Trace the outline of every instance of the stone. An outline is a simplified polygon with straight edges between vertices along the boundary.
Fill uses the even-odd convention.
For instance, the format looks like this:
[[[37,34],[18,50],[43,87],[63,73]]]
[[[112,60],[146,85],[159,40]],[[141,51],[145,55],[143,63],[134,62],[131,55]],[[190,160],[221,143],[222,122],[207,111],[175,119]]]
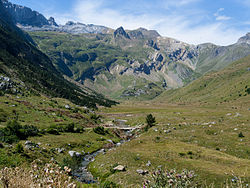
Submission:
[[[67,109],[70,109],[70,106],[69,105],[65,105],[66,110]]]
[[[148,166],[151,166],[151,162],[149,160],[146,165],[146,166],[150,167]]]
[[[77,157],[81,157],[83,155],[81,153],[74,151],[70,151],[68,152],[71,157],[76,156]]]
[[[137,169],[136,172],[141,175],[145,175],[148,174],[148,170]]]
[[[117,147],[121,146],[121,143],[117,143],[116,146],[119,146]]]
[[[125,166],[119,165],[114,168],[113,169],[113,170],[120,171],[125,171],[125,169],[126,171]]]

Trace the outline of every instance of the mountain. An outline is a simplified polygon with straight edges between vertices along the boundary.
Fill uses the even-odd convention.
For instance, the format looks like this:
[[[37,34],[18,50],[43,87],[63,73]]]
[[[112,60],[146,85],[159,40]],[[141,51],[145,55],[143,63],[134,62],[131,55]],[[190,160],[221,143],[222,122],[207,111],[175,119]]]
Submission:
[[[140,28],[133,30],[125,30],[122,26],[115,30],[103,26],[89,25],[70,21],[64,25],[57,25],[54,19],[50,18],[49,24],[40,26],[16,24],[21,28],[29,32],[30,35],[40,50],[50,57],[58,71],[85,86],[105,95],[116,99],[127,98],[144,98],[148,99],[156,97],[166,90],[184,86],[194,80],[210,71],[214,71],[221,70],[235,61],[250,54],[249,34],[241,38],[237,43],[227,46],[220,46],[208,43],[197,45],[188,44],[175,39],[160,36],[157,31]]]
[[[15,19],[13,20],[6,10],[4,6],[2,1],[0,1],[0,74],[7,76],[14,80],[18,80],[25,85],[25,88],[31,92],[44,94],[49,96],[66,98],[77,104],[86,106],[91,107],[96,107],[96,103],[97,104],[108,106],[115,103],[115,102],[108,100],[97,94],[93,92],[91,94],[88,90],[83,90],[79,87],[64,79],[63,75],[59,72],[56,69],[49,58],[43,53],[36,48],[27,38],[27,34],[24,33],[14,25]]]
[[[8,0],[2,0],[4,6],[9,13],[12,17],[15,24],[20,23],[18,24],[27,25],[36,26],[40,27],[44,25],[49,25],[49,23],[47,19],[41,14],[36,11],[34,11],[27,7],[25,7],[8,2]]]
[[[233,63],[229,66],[222,70],[206,74],[185,87],[174,90],[167,91],[160,96],[157,100],[178,103],[189,103],[212,102],[221,103],[230,102],[235,100],[249,102],[250,100],[250,56],[241,59]]]

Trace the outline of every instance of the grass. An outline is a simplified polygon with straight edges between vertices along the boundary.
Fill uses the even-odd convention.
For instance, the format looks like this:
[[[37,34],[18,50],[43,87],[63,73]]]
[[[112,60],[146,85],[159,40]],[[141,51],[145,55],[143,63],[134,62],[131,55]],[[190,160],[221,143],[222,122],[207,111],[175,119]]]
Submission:
[[[6,146],[2,149],[0,149],[0,167],[9,166],[20,166],[22,163],[29,167],[29,163],[38,158],[48,162],[51,158],[55,158],[61,165],[63,162],[63,158],[69,154],[66,153],[70,150],[82,151],[91,153],[102,148],[104,145],[110,143],[106,140],[112,139],[115,143],[119,142],[119,138],[113,134],[111,130],[105,135],[99,135],[93,132],[92,127],[96,125],[100,120],[91,118],[93,113],[88,109],[75,105],[66,99],[54,98],[49,98],[45,96],[36,96],[30,95],[26,96],[6,95],[0,98],[0,112],[1,117],[0,128],[6,126],[7,122],[16,119],[22,125],[32,125],[37,127],[41,130],[45,130],[52,126],[64,126],[73,123],[79,127],[85,128],[85,131],[81,133],[60,133],[60,135],[55,135],[46,133],[35,137],[29,137],[28,139],[35,143],[41,143],[40,147],[33,150],[35,151],[30,151],[26,149],[23,153],[18,154],[15,150],[17,142],[10,146]],[[59,154],[54,148],[64,148],[66,152]],[[19,142],[24,146],[24,141]],[[70,106],[70,109],[66,108],[66,105]]]
[[[244,178],[248,183],[250,180],[250,162],[249,147],[250,149],[249,112],[247,110],[249,106],[249,101],[244,103],[238,103],[233,101],[231,104],[226,103],[218,107],[214,104],[200,106],[196,105],[172,105],[160,102],[148,102],[148,104],[136,103],[125,103],[109,109],[103,108],[100,112],[109,119],[117,118],[130,120],[127,122],[132,125],[141,124],[145,124],[145,119],[147,114],[151,113],[155,116],[158,125],[150,129],[148,132],[144,133],[138,138],[104,155],[98,156],[95,162],[90,165],[90,170],[101,177],[109,172],[110,166],[116,163],[127,166],[127,171],[110,175],[106,179],[127,187],[141,187],[146,177],[140,175],[136,173],[136,169],[145,169],[152,171],[160,165],[168,169],[175,168],[179,170],[185,169],[194,170],[198,177],[198,181],[208,185],[215,184],[215,187],[224,185],[227,179],[237,176]],[[242,139],[237,136],[241,131],[246,136]],[[152,166],[148,167],[146,165],[147,161],[151,161]],[[171,130],[171,133],[165,133],[166,130]],[[240,116],[236,116],[239,112]]]

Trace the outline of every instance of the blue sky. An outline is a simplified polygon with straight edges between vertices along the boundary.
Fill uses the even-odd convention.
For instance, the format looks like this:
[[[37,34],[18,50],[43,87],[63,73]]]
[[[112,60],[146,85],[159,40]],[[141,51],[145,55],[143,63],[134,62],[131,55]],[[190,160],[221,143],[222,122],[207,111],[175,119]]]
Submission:
[[[250,31],[250,0],[39,0],[10,0],[10,2],[26,6],[38,11],[48,17],[53,16],[59,24],[63,24],[69,20],[76,21],[88,24],[95,24],[107,26],[115,29],[121,25],[126,29],[135,29],[140,27],[144,27],[148,29],[155,29],[163,36],[174,38],[188,43],[195,44],[210,42],[221,45],[226,45],[234,43],[242,36]]]

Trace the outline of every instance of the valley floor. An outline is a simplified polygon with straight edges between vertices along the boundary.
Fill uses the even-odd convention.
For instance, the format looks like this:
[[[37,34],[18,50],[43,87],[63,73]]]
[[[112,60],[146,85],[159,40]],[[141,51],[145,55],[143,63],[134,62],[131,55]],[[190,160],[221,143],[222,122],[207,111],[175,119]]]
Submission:
[[[171,105],[160,103],[156,101],[143,103],[129,102],[111,108],[104,108],[99,112],[106,117],[110,122],[114,118],[116,119],[127,120],[127,125],[136,126],[145,124],[146,115],[151,113],[156,117],[157,125],[146,132],[144,132],[135,139],[127,143],[120,147],[116,148],[104,155],[98,156],[95,162],[91,163],[90,168],[93,174],[103,179],[112,181],[125,187],[142,187],[144,180],[150,180],[150,175],[141,175],[137,173],[137,169],[148,170],[149,174],[161,166],[164,169],[176,169],[181,172],[184,169],[193,170],[197,175],[196,180],[205,187],[205,185],[219,187],[223,187],[227,181],[230,182],[236,177],[241,178],[247,185],[250,181],[250,101],[246,100],[241,101],[223,103],[215,105],[211,104]],[[120,172],[110,173],[111,167],[118,164],[126,166],[126,172]],[[150,161],[151,165],[145,165]]]

